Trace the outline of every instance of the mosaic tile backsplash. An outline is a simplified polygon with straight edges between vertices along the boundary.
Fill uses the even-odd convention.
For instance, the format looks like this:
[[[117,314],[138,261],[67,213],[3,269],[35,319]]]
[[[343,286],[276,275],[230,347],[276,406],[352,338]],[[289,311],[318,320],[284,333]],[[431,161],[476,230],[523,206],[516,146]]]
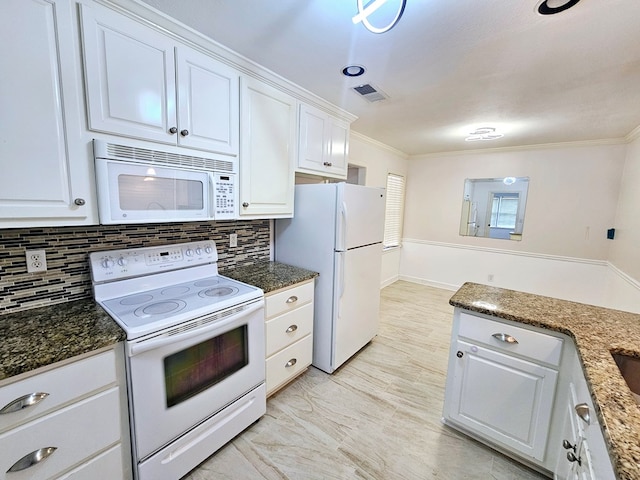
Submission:
[[[35,228],[23,229],[0,229],[0,315],[52,304],[92,297],[90,273],[88,258],[90,252],[114,249],[144,247],[213,239],[216,243],[219,257],[218,266],[220,272],[270,259],[270,220],[254,220],[252,221],[168,223],[160,224]],[[45,249],[48,271],[37,273],[26,273],[25,250]],[[232,232],[238,235],[237,247],[229,248],[229,236]]]

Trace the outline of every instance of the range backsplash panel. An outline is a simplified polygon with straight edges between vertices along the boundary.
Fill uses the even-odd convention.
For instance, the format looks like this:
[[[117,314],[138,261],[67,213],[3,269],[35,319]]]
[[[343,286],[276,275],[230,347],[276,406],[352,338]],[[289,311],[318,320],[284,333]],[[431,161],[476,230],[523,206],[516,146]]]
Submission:
[[[265,220],[226,222],[197,222],[154,224],[16,229],[0,229],[0,315],[52,304],[92,297],[90,272],[88,257],[90,252],[114,249],[144,247],[211,239],[216,242],[219,257],[218,266],[220,272],[270,259],[270,220]],[[44,249],[46,254],[47,272],[27,273],[25,250]],[[229,236],[232,232],[238,235],[237,247],[229,248]]]

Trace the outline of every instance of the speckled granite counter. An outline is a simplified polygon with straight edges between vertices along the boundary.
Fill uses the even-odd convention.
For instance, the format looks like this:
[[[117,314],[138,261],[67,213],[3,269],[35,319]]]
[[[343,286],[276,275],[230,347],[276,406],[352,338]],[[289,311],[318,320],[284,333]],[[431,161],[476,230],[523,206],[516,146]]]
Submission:
[[[453,296],[450,301],[451,305],[484,314],[531,325],[563,333],[574,339],[608,447],[613,466],[620,480],[640,480],[640,407],[636,404],[631,392],[613,360],[611,353],[622,353],[640,358],[640,315],[515,291],[466,282]]]
[[[4,379],[105,347],[126,339],[126,334],[93,299],[86,299],[33,309],[21,312],[8,314],[0,316],[0,382]]]
[[[277,262],[270,262],[261,262],[253,265],[236,268],[232,270],[220,271],[221,274],[242,282],[259,287],[263,290],[265,294],[283,288],[314,278],[320,274],[301,268]]]

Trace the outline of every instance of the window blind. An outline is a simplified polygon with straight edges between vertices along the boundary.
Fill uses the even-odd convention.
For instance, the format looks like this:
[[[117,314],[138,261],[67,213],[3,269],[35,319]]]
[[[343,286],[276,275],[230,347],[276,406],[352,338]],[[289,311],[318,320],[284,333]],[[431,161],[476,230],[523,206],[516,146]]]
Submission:
[[[405,183],[405,178],[400,175],[389,173],[387,177],[386,191],[385,223],[383,244],[385,248],[400,246],[402,235],[402,226],[404,205]]]

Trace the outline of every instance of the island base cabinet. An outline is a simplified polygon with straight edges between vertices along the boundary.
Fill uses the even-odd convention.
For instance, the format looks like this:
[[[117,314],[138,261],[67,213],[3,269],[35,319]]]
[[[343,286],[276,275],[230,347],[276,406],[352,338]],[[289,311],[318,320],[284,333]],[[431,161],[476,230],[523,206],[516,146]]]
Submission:
[[[558,374],[555,370],[480,346],[457,340],[452,343],[444,411],[445,423],[460,426],[531,460],[543,461],[545,452]]]

